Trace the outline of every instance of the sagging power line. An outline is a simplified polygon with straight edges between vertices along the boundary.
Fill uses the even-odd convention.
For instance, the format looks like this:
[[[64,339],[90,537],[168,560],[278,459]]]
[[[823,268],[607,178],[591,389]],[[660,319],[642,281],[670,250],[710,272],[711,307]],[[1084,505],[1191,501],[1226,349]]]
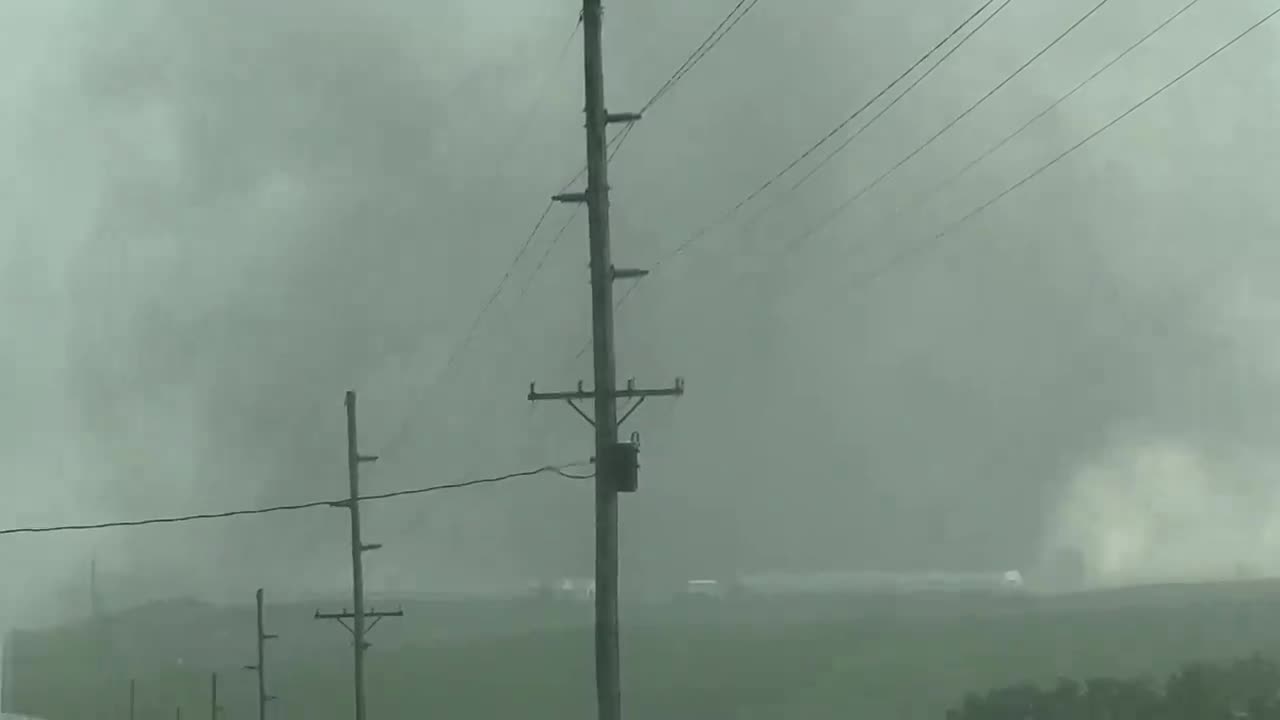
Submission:
[[[298,511],[320,508],[344,507],[347,500],[321,500],[256,508],[155,517],[142,519],[54,525],[13,527],[0,530],[0,536],[12,535],[83,531],[182,523]],[[450,483],[359,496],[361,502],[383,500],[497,483],[544,474],[553,474],[572,479],[583,479],[584,475],[568,472],[572,469],[590,466],[589,460],[559,465],[551,465],[495,476]]]
[[[828,143],[938,52],[976,20],[993,4],[994,0],[987,0],[891,81],[775,173],[719,216],[690,234],[676,247],[659,258],[649,270],[655,273],[668,261],[682,254],[712,231],[733,219],[740,211]],[[851,143],[909,94],[1012,2],[1004,1],[919,75],[904,89],[830,153],[792,187],[792,192],[806,181],[814,172]],[[618,301],[617,306],[622,307],[639,284],[638,280],[631,285]],[[753,222],[775,205],[779,195],[753,218]],[[580,357],[585,351],[584,347],[575,357]]]
[[[946,225],[934,235],[893,255],[884,263],[854,278],[847,286],[853,292],[863,290],[876,280],[886,275],[913,257],[936,248],[957,230],[1032,181],[1175,86],[1280,14],[1280,7],[1277,7],[1177,75],[1083,138],[1017,180],[992,197]]]
[[[1141,37],[1129,45],[1073,87],[1015,129],[998,140],[957,170],[915,196],[909,201],[895,210],[887,220],[891,221],[909,210],[919,207],[959,180],[981,163],[1001,150],[1008,144],[1090,84],[1167,27],[1201,1],[1191,0]]]
[[[707,36],[686,58],[641,108],[640,113],[646,112],[658,102],[719,44],[750,11],[758,4],[759,0],[739,0],[736,4]]]
[[[916,157],[1011,82],[1104,7],[1110,0],[1101,0],[1008,75],[927,139],[874,179],[855,192],[839,205],[824,216],[818,224],[812,227],[789,245],[793,246],[811,237],[823,229],[846,210],[902,167]]]

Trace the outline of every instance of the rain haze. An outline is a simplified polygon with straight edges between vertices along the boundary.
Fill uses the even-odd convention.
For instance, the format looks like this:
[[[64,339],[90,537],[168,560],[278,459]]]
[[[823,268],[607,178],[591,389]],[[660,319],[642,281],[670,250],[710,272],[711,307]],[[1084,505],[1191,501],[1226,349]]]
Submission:
[[[1094,7],[1097,0],[1011,3],[829,162],[826,146],[738,210],[728,211],[908,67],[981,4],[941,0],[763,0],[631,127],[609,166],[614,264],[653,272],[617,285],[618,378],[647,386],[688,383],[684,397],[648,400],[622,427],[642,440],[640,492],[621,498],[621,563],[624,587],[757,572],[1021,570],[1031,576],[1059,549],[1076,548],[1098,584],[1280,572],[1280,502],[1275,445],[1280,398],[1275,183],[1279,23],[1266,24],[1041,172],[1035,173],[1274,9],[1263,0],[1205,0],[960,176],[955,174],[1182,6],[1184,0],[1111,0],[907,162],[897,164]],[[581,30],[574,2],[197,2],[193,0],[6,0],[0,6],[5,182],[3,343],[11,369],[0,415],[10,497],[0,517],[5,527],[119,520],[341,498],[347,489],[343,391],[357,389],[368,493],[448,483],[592,458],[592,430],[563,403],[528,403],[529,382],[549,391],[592,382],[586,211],[557,203],[531,234],[549,199],[584,167]],[[0,605],[18,623],[83,611],[82,583],[91,557],[108,573],[133,578],[134,601],[189,594],[227,599],[266,583],[281,597],[346,591],[351,578],[346,515],[327,509],[170,526],[0,538],[8,578]],[[369,592],[423,592],[508,586],[593,573],[593,497],[588,480],[543,475],[491,486],[367,504],[365,535],[386,546],[367,560]],[[609,111],[638,110],[735,3],[663,1],[606,5],[604,67]]]

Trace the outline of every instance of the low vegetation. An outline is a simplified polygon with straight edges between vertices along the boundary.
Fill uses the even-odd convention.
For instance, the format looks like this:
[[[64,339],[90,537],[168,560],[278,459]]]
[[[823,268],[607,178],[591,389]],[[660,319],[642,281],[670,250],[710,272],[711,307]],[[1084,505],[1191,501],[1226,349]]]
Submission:
[[[1147,678],[1120,679],[1097,678],[1084,681],[1062,680],[1051,686],[1041,687],[1025,683],[967,696],[961,705],[947,713],[948,720],[1273,720],[1280,718],[1280,670],[1270,660],[1254,656],[1247,659],[1221,664],[1196,663],[1188,665],[1158,684]]]
[[[631,720],[701,717],[804,720],[854,717],[934,720],[1015,717],[1000,709],[1056,697],[1061,703],[1019,718],[1141,718],[1137,715],[1070,715],[1105,696],[1143,708],[1148,695],[1168,707],[1187,687],[1234,688],[1232,678],[1271,677],[1270,665],[1238,658],[1280,657],[1280,588],[1269,584],[1168,588],[996,603],[951,596],[872,602],[830,597],[821,604],[794,599],[648,608],[624,607],[624,695]],[[370,720],[423,716],[475,718],[517,715],[524,720],[594,718],[590,606],[569,609],[530,605],[406,606],[406,617],[377,626],[369,659]],[[15,665],[5,692],[9,709],[55,720],[127,717],[128,678],[138,679],[138,720],[170,720],[179,704],[186,720],[207,718],[209,673],[219,671],[226,720],[255,720],[253,676],[241,667],[253,657],[252,611],[215,613],[179,607],[114,618],[107,642],[81,626],[25,636],[10,651]],[[269,719],[350,720],[350,640],[340,628],[312,620],[309,607],[269,607],[269,628],[282,636],[269,646],[270,690],[281,697]],[[1265,692],[1202,690],[1187,707],[1262,712],[1248,703]],[[1218,717],[1163,714],[1162,719]],[[1155,682],[1087,678],[1156,678]]]

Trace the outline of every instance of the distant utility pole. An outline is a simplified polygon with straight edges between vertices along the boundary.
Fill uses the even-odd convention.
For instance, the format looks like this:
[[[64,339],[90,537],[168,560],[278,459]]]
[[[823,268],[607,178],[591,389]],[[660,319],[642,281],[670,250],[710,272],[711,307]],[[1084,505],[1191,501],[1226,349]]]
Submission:
[[[90,610],[92,618],[95,623],[101,622],[104,614],[98,586],[98,578],[96,554],[91,558],[89,584],[90,604]]]
[[[181,720],[182,717],[181,706],[175,706],[175,720]]]
[[[129,685],[129,720],[136,720],[136,679],[131,679]]]
[[[682,381],[669,388],[643,390],[630,383],[625,391],[616,391],[613,282],[617,279],[643,277],[648,271],[615,268],[611,261],[607,162],[607,125],[614,123],[630,123],[640,119],[639,113],[610,114],[605,108],[602,54],[602,19],[601,0],[583,0],[582,13],[584,51],[587,181],[586,191],[555,195],[556,202],[586,203],[588,212],[592,314],[592,338],[594,374],[594,391],[583,390],[581,382],[575,392],[538,393],[531,385],[529,400],[563,399],[595,428],[596,491],[595,644],[598,720],[621,720],[621,704],[618,599],[618,493],[637,490],[637,438],[633,435],[631,443],[618,443],[618,425],[649,396],[683,395]],[[621,419],[617,415],[617,398],[632,398],[634,402]],[[573,401],[593,399],[595,417],[590,417]]]
[[[333,507],[346,507],[350,514],[350,536],[352,563],[352,576],[353,610],[334,613],[315,612],[315,618],[335,620],[347,628],[352,635],[354,652],[353,659],[355,720],[366,720],[366,710],[364,676],[364,663],[365,651],[371,646],[365,639],[367,633],[384,617],[403,617],[403,610],[388,611],[364,610],[363,553],[381,548],[381,544],[364,544],[362,540],[359,510],[359,468],[362,463],[376,461],[377,457],[361,455],[358,450],[356,407],[356,395],[354,391],[347,391],[345,397],[346,410],[349,488],[349,500],[333,503]],[[366,628],[365,620],[372,617],[372,623]],[[345,624],[349,618],[352,624]]]
[[[221,708],[218,701],[218,674],[215,672],[211,674],[210,697],[210,720],[218,720]]]
[[[264,627],[264,590],[260,588],[256,592],[256,643],[257,663],[252,665],[246,665],[244,669],[256,671],[258,687],[258,720],[266,720],[266,705],[268,701],[274,700],[276,696],[268,695],[266,687],[265,658],[265,641],[278,638],[275,634],[266,633]],[[215,717],[217,712],[216,699],[216,674],[213,679],[215,696],[214,703],[214,711]]]

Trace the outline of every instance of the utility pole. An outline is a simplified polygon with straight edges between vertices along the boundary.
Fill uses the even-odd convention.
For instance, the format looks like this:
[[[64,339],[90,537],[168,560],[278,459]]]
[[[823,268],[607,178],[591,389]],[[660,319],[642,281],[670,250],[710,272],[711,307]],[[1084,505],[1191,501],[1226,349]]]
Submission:
[[[359,454],[356,412],[356,395],[354,391],[346,391],[345,398],[347,433],[349,500],[333,503],[333,507],[346,507],[349,511],[352,566],[352,611],[345,610],[337,613],[315,613],[315,619],[335,620],[347,628],[353,637],[354,708],[356,720],[366,720],[366,706],[364,680],[364,656],[370,645],[365,639],[367,633],[384,617],[403,617],[403,611],[366,611],[364,606],[363,553],[381,548],[381,544],[364,544],[362,540],[359,510],[359,468],[362,463],[376,461],[377,456],[367,456]],[[373,622],[366,627],[365,620],[372,617]],[[345,624],[349,618],[351,625]]]
[[[95,623],[101,623],[104,614],[99,592],[96,554],[91,558],[89,584],[90,604],[90,610],[92,618]]]
[[[218,676],[216,672],[211,673],[210,696],[210,720],[217,720],[219,712],[218,697]]]
[[[246,665],[244,669],[256,671],[258,688],[258,720],[266,720],[266,705],[268,701],[274,700],[276,696],[268,695],[266,687],[265,660],[265,641],[278,638],[278,635],[266,633],[264,627],[264,590],[260,588],[256,592],[256,645],[257,663],[252,665]],[[216,674],[214,678],[215,706],[214,712],[216,716]]]
[[[182,717],[181,706],[175,706],[175,720],[181,720]]]
[[[136,679],[131,679],[129,685],[129,720],[136,720]]]
[[[586,191],[554,195],[554,201],[587,204],[589,233],[594,391],[584,391],[580,382],[577,391],[539,394],[531,385],[528,400],[563,399],[594,427],[596,470],[595,649],[598,720],[621,720],[621,701],[618,602],[618,493],[636,490],[638,437],[627,443],[618,443],[618,426],[648,396],[683,394],[682,381],[669,388],[639,391],[631,382],[624,393],[616,391],[613,282],[617,279],[643,277],[648,271],[615,268],[611,260],[607,162],[607,125],[614,123],[638,122],[640,113],[611,114],[605,108],[602,54],[602,0],[582,0],[587,172]],[[620,420],[617,413],[617,398],[630,397],[635,401]],[[590,417],[573,401],[591,398],[594,402],[594,417]]]
[[[221,708],[218,702],[218,674],[215,672],[211,674],[210,697],[210,720],[218,720]]]

